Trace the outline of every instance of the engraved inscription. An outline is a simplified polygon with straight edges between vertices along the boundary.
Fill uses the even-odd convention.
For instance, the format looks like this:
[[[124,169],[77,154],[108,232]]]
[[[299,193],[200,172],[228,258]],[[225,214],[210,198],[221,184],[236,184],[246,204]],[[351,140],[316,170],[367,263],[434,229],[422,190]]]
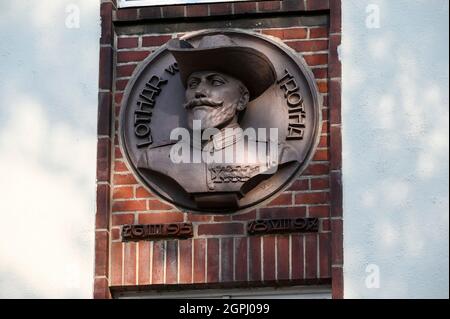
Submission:
[[[249,235],[260,235],[278,233],[285,233],[308,232],[317,232],[319,228],[319,222],[318,218],[297,218],[295,219],[281,219],[259,220],[252,221],[247,224],[247,231]]]
[[[122,228],[122,240],[125,241],[151,240],[155,239],[172,238],[189,238],[193,236],[193,230],[192,223],[172,223],[170,224],[148,224],[124,225]]]
[[[156,102],[156,97],[159,96],[162,90],[162,86],[168,83],[168,80],[158,76],[152,75],[149,81],[146,83],[144,88],[139,95],[137,103],[137,108],[134,113],[134,129],[135,135],[140,141],[137,145],[138,148],[147,147],[153,143],[150,124],[151,124],[152,112]],[[179,72],[177,63],[173,63],[164,70],[172,76]]]
[[[284,92],[284,96],[288,107],[289,116],[288,127],[288,133],[286,139],[291,140],[299,139],[303,139],[306,119],[306,115],[303,98],[300,92],[298,85],[294,76],[286,69],[285,74],[282,78],[277,81],[277,83]]]
[[[215,166],[208,169],[211,175],[211,181],[214,183],[231,183],[246,182],[252,177],[258,174],[260,170],[259,166],[248,165],[236,166],[230,165],[225,166]]]

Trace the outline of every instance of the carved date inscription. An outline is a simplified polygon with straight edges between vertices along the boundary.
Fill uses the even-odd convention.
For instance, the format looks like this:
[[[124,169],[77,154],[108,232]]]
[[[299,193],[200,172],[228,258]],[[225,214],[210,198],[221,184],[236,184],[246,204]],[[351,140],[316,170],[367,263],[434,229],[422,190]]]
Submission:
[[[193,236],[193,230],[192,223],[171,223],[169,224],[146,224],[124,225],[122,228],[122,241],[131,241],[148,240],[152,240],[170,238],[178,238],[182,239],[189,238]]]
[[[319,222],[318,218],[296,218],[294,219],[280,219],[260,220],[256,220],[252,221],[247,224],[247,231],[249,235],[260,235],[282,233],[310,232],[317,232],[319,228]]]

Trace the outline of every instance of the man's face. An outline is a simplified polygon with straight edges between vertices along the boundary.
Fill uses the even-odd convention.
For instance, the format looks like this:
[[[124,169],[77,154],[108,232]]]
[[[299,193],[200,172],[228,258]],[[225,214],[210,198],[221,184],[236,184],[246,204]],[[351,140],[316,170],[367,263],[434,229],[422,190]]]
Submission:
[[[206,71],[192,73],[188,79],[186,93],[186,104],[184,105],[188,113],[188,124],[192,129],[193,120],[201,120],[201,129],[219,127],[232,119],[236,116],[237,112],[243,110],[248,102],[248,93],[239,80],[234,78],[217,72]]]

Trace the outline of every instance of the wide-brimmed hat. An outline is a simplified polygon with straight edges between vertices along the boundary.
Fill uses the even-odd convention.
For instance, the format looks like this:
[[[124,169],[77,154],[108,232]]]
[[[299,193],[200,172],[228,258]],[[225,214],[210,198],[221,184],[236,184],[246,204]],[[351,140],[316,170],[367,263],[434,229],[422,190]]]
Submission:
[[[222,34],[215,34],[217,35],[204,36],[196,47],[187,41],[178,39],[173,39],[168,42],[167,47],[174,57],[177,62],[183,84],[186,85],[188,77],[194,72],[201,71],[217,71],[236,78],[242,82],[249,91],[251,101],[256,98],[276,82],[276,73],[274,67],[267,56],[254,48],[237,45],[230,37]]]

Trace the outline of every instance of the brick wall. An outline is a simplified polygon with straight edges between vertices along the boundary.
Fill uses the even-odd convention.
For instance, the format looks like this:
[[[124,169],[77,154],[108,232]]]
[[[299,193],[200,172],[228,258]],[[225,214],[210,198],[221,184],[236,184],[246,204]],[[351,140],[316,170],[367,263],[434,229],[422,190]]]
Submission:
[[[271,1],[129,9],[116,10],[113,1],[102,2],[102,31],[100,65],[98,172],[95,291],[94,298],[110,298],[109,287],[148,285],[206,284],[210,287],[307,284],[332,284],[334,298],[342,298],[342,221],[340,155],[340,66],[337,57],[337,47],[340,42],[340,1]],[[161,45],[183,33],[178,30],[169,33],[148,31],[126,27],[131,22],[137,26],[147,20],[174,23],[196,21],[189,28],[204,29],[203,20],[204,15],[216,16],[216,21],[226,21],[235,17],[264,18],[275,16],[281,19],[286,12],[300,16],[315,13],[328,16],[329,24],[297,24],[257,28],[246,25],[246,29],[278,38],[302,55],[314,74],[320,93],[324,96],[322,132],[318,149],[306,171],[286,190],[270,203],[247,213],[230,215],[198,215],[179,211],[176,207],[161,201],[139,184],[128,169],[118,144],[118,117],[124,90],[136,66]],[[182,222],[191,221],[195,227],[193,239],[131,242],[123,243],[120,237],[120,228],[122,224]],[[247,221],[259,218],[279,218],[318,217],[320,221],[319,233],[299,235],[273,235],[246,237],[245,226]],[[185,17],[200,17],[195,20]]]

